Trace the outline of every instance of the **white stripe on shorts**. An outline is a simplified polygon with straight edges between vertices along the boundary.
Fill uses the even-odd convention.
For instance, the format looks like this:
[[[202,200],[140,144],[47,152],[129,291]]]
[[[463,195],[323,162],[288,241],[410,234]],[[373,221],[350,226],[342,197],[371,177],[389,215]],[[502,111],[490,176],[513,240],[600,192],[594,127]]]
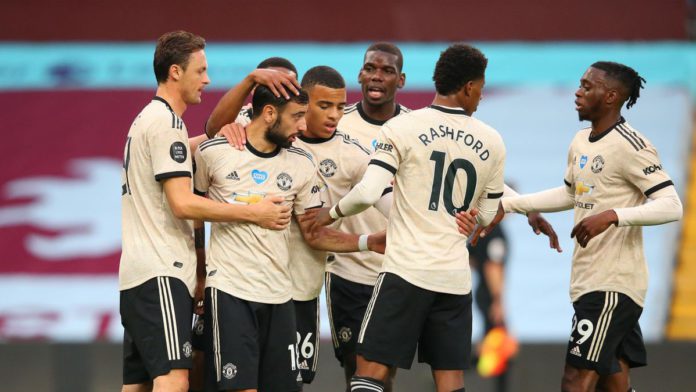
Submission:
[[[358,339],[358,343],[362,344],[364,336],[365,331],[371,317],[373,309],[375,303],[381,287],[385,274],[380,274],[374,287],[372,296],[367,308],[362,322]]]
[[[332,312],[331,291],[331,275],[328,271],[325,276],[325,289],[327,308],[328,316],[330,327],[331,334],[334,348],[338,348],[339,344],[334,324]]]
[[[610,323],[612,318],[613,312],[618,303],[618,294],[615,292],[605,292],[605,303],[597,323],[596,328],[588,354],[587,359],[591,361],[598,362],[600,353],[602,349]]]
[[[166,290],[163,283],[163,277],[157,277],[159,298],[162,317],[164,330],[165,339],[167,350],[167,355],[169,360],[173,360],[174,351],[172,345],[171,333],[169,308],[166,294]]]

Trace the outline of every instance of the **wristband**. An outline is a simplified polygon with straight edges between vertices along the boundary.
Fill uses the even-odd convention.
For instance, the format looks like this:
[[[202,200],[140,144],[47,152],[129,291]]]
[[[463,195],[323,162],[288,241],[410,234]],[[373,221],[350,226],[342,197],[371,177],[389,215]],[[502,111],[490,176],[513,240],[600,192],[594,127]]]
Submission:
[[[336,220],[340,218],[336,210],[337,209],[337,205],[336,205],[329,210],[329,214],[332,219]]]
[[[365,234],[363,234],[359,236],[358,247],[360,251],[367,251],[369,250],[368,245],[368,239],[369,235]]]

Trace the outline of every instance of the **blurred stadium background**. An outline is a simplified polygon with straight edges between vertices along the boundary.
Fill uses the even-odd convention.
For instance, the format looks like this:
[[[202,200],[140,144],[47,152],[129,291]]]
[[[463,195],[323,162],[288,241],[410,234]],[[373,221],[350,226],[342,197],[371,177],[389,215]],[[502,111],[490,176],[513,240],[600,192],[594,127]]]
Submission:
[[[287,2],[278,0],[189,2],[181,0],[137,2],[6,0],[0,6],[0,103],[4,157],[0,176],[0,391],[111,391],[120,389],[122,332],[118,310],[117,272],[120,249],[120,177],[122,149],[129,124],[156,89],[151,65],[155,39],[167,30],[184,29],[205,36],[212,83],[204,94],[203,104],[189,108],[184,117],[191,135],[201,134],[205,119],[221,95],[267,56],[287,56],[301,72],[320,63],[338,68],[349,84],[349,103],[360,99],[357,78],[365,48],[373,41],[387,40],[397,42],[405,55],[406,86],[398,95],[399,102],[413,109],[427,105],[432,98],[432,71],[439,52],[453,41],[473,42],[489,57],[485,98],[476,115],[501,131],[508,147],[507,177],[524,193],[558,185],[562,179],[568,145],[579,124],[572,98],[582,72],[596,60],[626,62],[648,79],[637,106],[623,114],[656,145],[666,168],[672,176],[686,208],[683,222],[644,229],[645,245],[651,275],[649,293],[641,323],[648,344],[650,366],[633,372],[634,386],[640,391],[696,391],[696,211],[696,157],[693,153],[696,87],[696,2],[687,0],[488,1],[484,2],[402,0],[358,1],[337,4],[318,1]],[[504,221],[513,248],[507,270],[506,309],[511,329],[522,345],[511,374],[511,391],[558,391],[572,311],[568,296],[571,215],[566,213],[548,216],[562,239],[563,254],[549,250],[545,239],[534,236],[520,217]],[[342,373],[334,358],[328,339],[321,349],[318,380],[307,391],[338,391],[343,387]],[[432,390],[428,369],[416,365],[410,372],[401,371],[397,378],[397,391]],[[490,382],[469,371],[466,390],[489,391]],[[481,339],[479,315],[475,315],[474,339]]]

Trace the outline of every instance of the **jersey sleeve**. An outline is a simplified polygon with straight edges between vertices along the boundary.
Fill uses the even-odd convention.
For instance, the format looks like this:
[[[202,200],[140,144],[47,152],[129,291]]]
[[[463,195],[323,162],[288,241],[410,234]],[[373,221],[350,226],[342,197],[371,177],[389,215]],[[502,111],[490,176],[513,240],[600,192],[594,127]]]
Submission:
[[[397,142],[397,136],[393,130],[388,125],[384,125],[380,130],[375,147],[376,150],[369,162],[370,165],[377,165],[391,172],[392,174],[396,174],[398,168],[401,162],[403,152],[398,150],[399,146],[394,142]]]
[[[194,173],[194,193],[202,196],[206,194],[210,185],[210,178],[209,174],[208,165],[206,158],[199,148],[196,150],[193,164],[195,168]]]
[[[573,194],[575,192],[574,187],[575,185],[573,179],[572,171],[574,163],[573,158],[572,145],[568,151],[567,160],[567,164],[564,176],[564,183],[570,190]]]
[[[152,124],[148,130],[147,137],[155,180],[159,181],[170,178],[179,177],[192,177],[192,167],[189,143],[184,132],[171,127],[169,120],[160,120]]]
[[[327,186],[319,172],[314,168],[313,173],[299,190],[296,196],[293,206],[293,210],[296,215],[302,215],[308,209],[321,207],[328,203]]]
[[[652,145],[648,145],[647,147],[636,152],[634,152],[634,156],[624,164],[624,174],[626,179],[640,189],[646,197],[659,190],[674,184],[668,174],[664,171],[656,150]]]
[[[479,211],[477,218],[478,224],[488,225],[496,214],[498,208],[498,204],[503,195],[505,186],[504,181],[504,168],[506,155],[506,151],[504,145],[501,140],[497,152],[490,154],[497,158],[495,166],[491,168],[491,173],[477,204]]]

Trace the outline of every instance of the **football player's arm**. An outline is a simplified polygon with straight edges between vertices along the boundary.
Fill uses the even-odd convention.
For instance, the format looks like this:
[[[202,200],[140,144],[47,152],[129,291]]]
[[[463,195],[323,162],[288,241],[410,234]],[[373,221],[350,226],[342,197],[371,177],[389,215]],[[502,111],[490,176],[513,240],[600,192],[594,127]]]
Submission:
[[[506,197],[501,200],[503,208],[506,213],[513,212],[525,214],[531,212],[555,212],[567,210],[573,208],[574,204],[574,196],[570,185],[566,183],[566,185],[531,194],[514,197]]]
[[[194,242],[197,261],[196,274],[196,287],[194,295],[194,312],[199,315],[203,314],[203,305],[205,285],[206,273],[205,237],[205,229],[204,222],[199,220],[195,220],[193,225],[194,227]]]
[[[309,246],[315,249],[341,253],[346,252],[352,252],[368,250],[375,251],[380,253],[384,252],[386,237],[381,233],[366,235],[361,235],[342,232],[337,230],[322,226],[318,227],[313,225],[311,219],[304,219],[300,215],[297,220],[304,239]]]
[[[624,208],[615,208],[614,211],[617,217],[617,226],[638,226],[657,225],[679,220],[683,214],[683,207],[676,190],[672,184],[650,194],[648,202],[639,206]]]
[[[285,200],[279,196],[268,196],[258,203],[246,206],[216,202],[197,195],[191,192],[191,179],[187,177],[174,177],[162,181],[167,200],[173,214],[180,219],[196,219],[210,221],[232,221],[253,223],[269,229],[280,230],[286,228],[290,220],[290,207],[278,204]]]
[[[288,99],[290,94],[298,94],[300,87],[295,74],[269,69],[255,69],[238,84],[228,91],[220,100],[212,112],[206,123],[205,132],[208,137],[213,138],[223,126],[234,121],[243,105],[246,98],[258,83],[267,87],[277,96],[283,96]]]
[[[341,217],[354,215],[365,210],[376,203],[382,197],[385,190],[390,186],[391,182],[394,177],[395,171],[392,167],[387,167],[379,161],[374,161],[368,167],[362,180],[330,210],[330,216],[334,219]]]

